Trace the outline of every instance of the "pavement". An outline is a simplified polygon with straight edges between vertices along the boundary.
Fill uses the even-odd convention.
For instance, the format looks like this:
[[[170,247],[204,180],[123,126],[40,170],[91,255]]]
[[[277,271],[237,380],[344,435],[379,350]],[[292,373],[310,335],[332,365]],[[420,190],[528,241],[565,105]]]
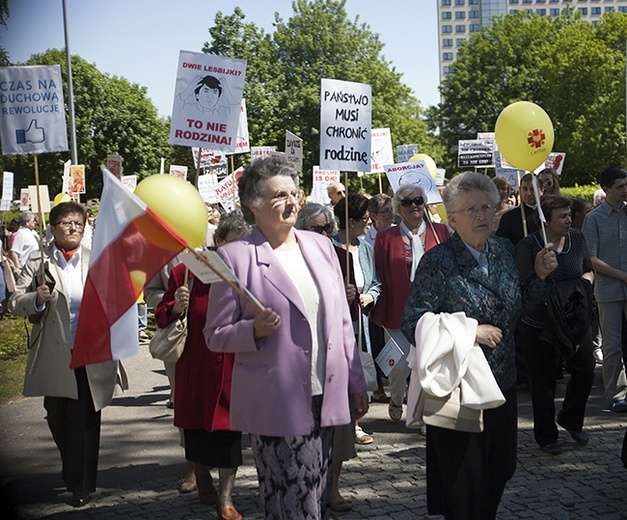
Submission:
[[[0,408],[0,513],[3,519],[182,519],[186,520],[216,518],[215,509],[200,503],[196,494],[179,495],[178,488],[186,467],[177,429],[172,426],[172,411],[165,407],[170,392],[162,363],[151,359],[145,344],[137,356],[124,362],[129,378],[130,390],[103,411],[98,486],[91,503],[78,510],[68,505],[70,494],[64,491],[60,474],[60,458],[46,424],[42,398],[23,398]],[[627,520],[627,472],[619,458],[627,421],[627,414],[611,414],[602,395],[600,367],[596,368],[595,384],[588,405],[585,428],[590,434],[590,443],[584,447],[577,446],[565,431],[560,431],[561,455],[554,456],[543,453],[533,440],[529,392],[519,391],[518,469],[508,484],[499,509],[498,519],[586,519]],[[342,519],[391,519],[440,518],[426,515],[425,439],[418,433],[388,419],[386,404],[373,403],[369,414],[359,422],[366,432],[372,432],[375,443],[358,448],[358,458],[345,463],[341,480],[341,493],[353,502],[353,511],[336,516]],[[248,520],[263,519],[251,451],[246,441],[243,466],[238,471],[234,495],[236,508]],[[564,381],[558,384],[558,397],[564,394]]]

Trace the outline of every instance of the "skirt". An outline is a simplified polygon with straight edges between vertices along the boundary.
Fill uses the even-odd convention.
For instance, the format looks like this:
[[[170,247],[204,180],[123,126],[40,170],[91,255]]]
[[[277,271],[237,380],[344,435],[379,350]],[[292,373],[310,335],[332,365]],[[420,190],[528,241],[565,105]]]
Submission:
[[[184,429],[185,449],[185,453],[186,459],[212,468],[236,468],[242,465],[242,452],[241,441],[242,433],[237,431],[217,431],[209,432],[205,430],[197,429]]]

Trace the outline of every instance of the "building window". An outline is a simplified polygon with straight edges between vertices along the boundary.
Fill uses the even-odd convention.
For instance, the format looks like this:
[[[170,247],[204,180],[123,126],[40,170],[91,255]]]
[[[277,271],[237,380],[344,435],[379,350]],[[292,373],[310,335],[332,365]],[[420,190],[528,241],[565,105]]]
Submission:
[[[441,3],[442,6],[451,6],[451,0],[442,0]]]
[[[479,11],[475,11],[477,10],[473,11],[470,11],[469,14],[469,18],[471,19],[475,19],[479,18]]]
[[[460,48],[463,43],[464,43],[465,39],[459,38],[457,39],[456,40],[456,47]]]
[[[542,4],[545,3],[545,0],[536,0],[537,5],[538,4]]]
[[[465,12],[461,11],[458,11],[454,14],[456,15],[455,18],[458,19],[465,19]]]
[[[546,14],[546,9],[542,8],[540,9],[536,9],[536,13],[541,16],[547,15]]]
[[[623,13],[627,13],[627,6],[619,6],[618,9],[618,11]]]
[[[443,61],[452,61],[453,59],[453,53],[451,52],[446,52],[444,53],[443,54]]]
[[[604,10],[606,12],[614,12],[615,8],[612,6],[608,7],[605,7]]]
[[[601,8],[599,7],[592,7],[591,10],[591,14],[594,15],[600,15],[601,13]]]
[[[468,0],[468,4],[471,5],[477,5],[479,4],[479,0]]]
[[[516,14],[518,10],[516,9],[511,9],[510,11],[509,9],[509,14],[512,15]]]
[[[466,5],[465,4],[465,0],[455,0],[455,5],[460,6]]]
[[[446,34],[447,33],[452,33],[452,26],[450,25],[443,25],[442,28],[442,33]]]
[[[455,28],[455,32],[458,33],[465,33],[466,29],[466,26],[464,25],[456,25]]]
[[[443,70],[444,74],[449,74],[453,71],[452,70],[450,66],[446,66],[442,68],[444,69]]]
[[[452,47],[453,45],[453,40],[451,39],[443,39],[442,42],[442,46],[445,47]]]
[[[531,4],[532,2],[532,0],[523,0],[522,3],[525,4]]]
[[[480,30],[480,25],[478,24],[471,24],[469,27],[469,32],[479,32]]]
[[[533,9],[526,9],[526,13],[529,15],[532,15],[533,13]]]
[[[582,15],[587,15],[588,13],[588,8],[578,8],[578,11],[582,13]]]
[[[442,14],[442,19],[444,20],[451,19],[452,17],[452,13],[449,11],[444,11],[440,14]]]
[[[509,0],[509,4],[518,4],[519,2],[519,0]]]
[[[558,8],[551,8],[550,11],[550,15],[553,16],[559,16],[560,12]]]
[[[552,3],[559,3],[559,0],[549,0],[551,4]]]

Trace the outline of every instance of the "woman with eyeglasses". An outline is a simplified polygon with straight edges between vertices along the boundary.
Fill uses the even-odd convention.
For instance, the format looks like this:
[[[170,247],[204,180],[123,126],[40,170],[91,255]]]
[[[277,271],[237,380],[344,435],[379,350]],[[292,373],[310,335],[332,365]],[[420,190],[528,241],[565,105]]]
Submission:
[[[546,168],[538,173],[537,177],[538,185],[542,194],[542,198],[544,198],[553,195],[560,195],[560,188],[558,178],[556,171],[551,168]]]
[[[282,158],[270,157],[256,160],[245,169],[238,182],[240,200],[245,219],[254,226],[251,236],[220,247],[218,254],[239,280],[265,307],[260,310],[223,282],[212,284],[204,334],[211,351],[235,353],[232,382],[231,429],[249,432],[258,476],[265,518],[329,518],[333,435],[334,426],[348,424],[364,415],[368,408],[365,382],[355,340],[340,267],[332,244],[326,237],[293,228],[302,192],[298,188],[298,173]],[[353,407],[348,406],[351,394]]]
[[[394,212],[402,218],[400,224],[377,233],[374,250],[376,270],[382,283],[382,291],[378,301],[371,314],[371,319],[398,337],[403,306],[410,290],[410,286],[416,276],[416,270],[424,252],[447,240],[450,234],[446,225],[427,222],[425,215],[426,200],[422,187],[412,184],[406,184],[399,187],[392,198]],[[399,346],[403,351],[403,356],[388,375],[390,396],[388,410],[390,418],[395,421],[401,421],[406,388],[406,381],[410,372],[405,358],[409,352],[409,344],[402,342]]]
[[[44,396],[44,407],[47,413],[46,419],[54,440],[60,452],[62,463],[62,477],[68,492],[73,494],[70,503],[75,507],[82,507],[90,501],[90,494],[95,492],[99,449],[101,410],[111,402],[116,385],[124,386],[125,376],[118,374],[119,362],[113,361],[90,365],[73,370],[69,368],[84,286],[90,258],[90,250],[81,245],[87,214],[83,206],[74,202],[66,202],[55,206],[48,215],[54,241],[45,248],[43,259],[40,251],[32,252],[21,273],[10,301],[12,312],[20,316],[28,316],[33,325],[24,385],[24,396]],[[45,263],[46,281],[41,278],[41,263]]]
[[[498,407],[482,410],[483,431],[478,431],[478,419],[474,429],[459,423],[456,427],[428,424],[426,429],[427,501],[429,515],[443,515],[448,519],[495,519],[499,503],[507,481],[513,476],[516,466],[517,416],[515,376],[514,329],[522,310],[522,291],[515,263],[514,248],[509,240],[492,236],[494,210],[499,200],[497,189],[490,178],[477,172],[463,172],[449,182],[442,195],[450,224],[455,233],[449,240],[424,254],[402,313],[401,328],[407,339],[415,344],[417,352],[426,359],[434,359],[439,345],[452,339],[463,343],[464,354],[473,349],[486,368],[470,395],[481,398],[484,384],[490,384],[491,392],[501,395],[497,402],[505,402]],[[522,285],[529,304],[534,306],[550,287],[543,281],[558,264],[548,245],[534,258],[535,267]],[[449,381],[459,377],[457,367],[443,363],[442,371],[431,375],[447,390]],[[427,380],[422,367],[417,373],[423,390]],[[442,329],[442,323],[453,323],[454,328]],[[426,352],[427,345],[435,345],[434,352]],[[474,350],[473,343],[478,344],[481,351]]]

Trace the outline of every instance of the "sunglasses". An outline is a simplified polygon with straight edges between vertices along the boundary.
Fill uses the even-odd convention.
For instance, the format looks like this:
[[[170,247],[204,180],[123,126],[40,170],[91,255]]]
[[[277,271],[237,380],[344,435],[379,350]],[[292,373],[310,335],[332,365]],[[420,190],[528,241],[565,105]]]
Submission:
[[[410,207],[412,204],[416,206],[420,206],[424,204],[424,197],[420,196],[414,198],[413,199],[405,198],[401,200],[401,205],[404,207]]]
[[[334,230],[334,224],[332,223],[328,223],[324,225],[317,225],[311,226],[307,229],[314,232],[320,234],[326,233],[328,235],[332,234]]]

